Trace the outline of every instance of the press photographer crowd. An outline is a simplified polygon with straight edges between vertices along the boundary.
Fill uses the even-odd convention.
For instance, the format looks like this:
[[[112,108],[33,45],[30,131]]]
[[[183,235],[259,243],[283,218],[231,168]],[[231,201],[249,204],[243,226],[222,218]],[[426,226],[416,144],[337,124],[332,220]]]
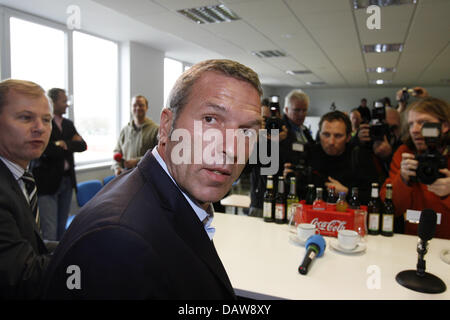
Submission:
[[[213,206],[225,197],[242,172],[250,173],[251,186],[249,216],[258,217],[269,223],[297,225],[322,215],[351,214],[353,227],[363,234],[391,237],[396,233],[417,235],[421,225],[407,217],[407,211],[431,210],[441,216],[433,236],[450,240],[450,161],[449,148],[450,108],[446,101],[430,96],[425,88],[402,89],[397,92],[397,107],[391,106],[388,98],[370,102],[363,98],[359,107],[340,110],[333,104],[332,110],[321,116],[316,137],[304,123],[310,107],[310,98],[300,88],[289,92],[282,103],[278,96],[262,99],[263,91],[257,74],[249,68],[232,60],[206,60],[191,67],[178,78],[160,115],[159,125],[146,116],[149,106],[147,98],[141,95],[131,98],[131,121],[122,129],[115,149],[111,150],[114,178],[83,206],[67,230],[66,226],[73,190],[78,191],[73,152],[87,152],[88,144],[77,131],[73,122],[62,116],[69,106],[65,89],[53,88],[47,93],[37,84],[29,81],[9,79],[0,82],[0,299],[237,299],[236,293],[213,243],[215,227],[211,224],[215,215]],[[278,161],[278,172],[265,176],[263,169],[272,166],[272,162],[238,163],[235,145],[215,143],[213,150],[226,159],[225,163],[176,163],[172,156],[179,150],[173,133],[178,129],[195,135],[194,121],[200,121],[205,129],[214,129],[224,136],[228,129],[250,135],[266,128],[265,139],[260,139],[253,150],[267,149],[270,161]],[[335,235],[344,228],[318,219],[310,237],[303,242],[308,253],[298,271],[305,276],[313,259],[323,255],[326,244],[321,235]],[[198,151],[195,141],[188,151],[192,160]],[[249,143],[246,139],[245,160],[251,158]],[[322,230],[320,235],[314,235],[316,228]]]
[[[367,100],[363,98],[359,107],[349,110],[336,110],[335,106],[320,118],[319,127],[315,141],[303,123],[308,111],[309,97],[300,90],[293,90],[286,96],[282,118],[277,96],[262,101],[266,129],[277,129],[281,132],[276,138],[279,144],[281,166],[276,175],[267,177],[259,173],[264,164],[251,166],[251,202],[249,215],[263,217],[266,222],[288,223],[295,213],[292,208],[294,203],[302,203],[314,210],[344,211],[348,209],[358,209],[362,206],[367,208],[367,227],[369,233],[390,236],[394,233],[417,234],[417,222],[405,219],[407,210],[433,209],[443,216],[436,228],[436,237],[450,239],[450,220],[447,216],[450,209],[449,134],[450,109],[447,102],[430,96],[425,88],[417,87],[413,89],[404,88],[396,92],[398,107],[392,107],[388,98],[373,101],[372,107],[368,107]]]

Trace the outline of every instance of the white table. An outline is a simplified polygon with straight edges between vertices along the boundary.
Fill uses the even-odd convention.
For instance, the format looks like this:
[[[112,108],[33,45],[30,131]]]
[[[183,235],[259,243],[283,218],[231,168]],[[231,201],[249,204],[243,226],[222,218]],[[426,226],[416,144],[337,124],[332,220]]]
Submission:
[[[233,194],[229,196],[224,198],[220,201],[221,205],[225,206],[227,210],[229,207],[231,211],[226,210],[227,213],[233,213],[238,214],[239,210],[243,215],[242,210],[242,208],[249,208],[250,206],[251,200],[249,196],[247,195],[243,195]]]
[[[367,249],[363,254],[347,255],[332,250],[329,242],[337,239],[326,236],[327,246],[324,256],[315,260],[311,266],[307,275],[298,274],[298,268],[305,254],[305,248],[297,245],[289,240],[291,233],[288,224],[280,225],[265,222],[260,218],[216,213],[213,221],[216,231],[214,243],[231,281],[238,295],[252,298],[309,299],[450,299],[450,265],[442,261],[439,256],[441,250],[450,248],[450,240],[432,239],[429,243],[428,252],[425,256],[427,271],[441,278],[447,286],[447,290],[440,294],[426,294],[413,291],[403,287],[396,282],[395,277],[399,271],[416,268],[417,260],[416,246],[418,237],[396,234],[392,237],[376,236],[367,236]],[[380,275],[379,282],[372,281],[378,270]]]

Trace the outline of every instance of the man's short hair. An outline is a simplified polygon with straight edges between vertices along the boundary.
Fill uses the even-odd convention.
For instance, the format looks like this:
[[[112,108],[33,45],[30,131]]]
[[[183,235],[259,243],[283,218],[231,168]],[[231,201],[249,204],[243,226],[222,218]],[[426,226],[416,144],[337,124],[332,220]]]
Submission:
[[[52,103],[55,103],[58,98],[60,93],[66,93],[64,89],[58,88],[53,88],[49,90],[48,90],[47,94],[50,99],[51,99]]]
[[[137,95],[132,98],[133,101],[133,99],[136,100],[140,98],[144,100],[146,106],[148,107],[148,101],[146,97],[142,95]]]
[[[182,110],[187,103],[193,86],[204,73],[211,71],[246,82],[252,85],[259,94],[260,98],[263,93],[262,87],[257,74],[250,68],[235,61],[223,59],[224,60],[214,59],[212,60],[206,60],[196,64],[187,70],[178,78],[169,95],[166,107],[172,111],[174,115],[172,127]]]
[[[32,98],[39,98],[46,95],[44,89],[36,83],[30,81],[13,79],[8,79],[0,82],[0,114],[2,111],[3,107],[9,103],[8,98],[10,91],[13,91],[24,96]]]
[[[329,112],[322,116],[319,123],[319,132],[321,132],[323,122],[326,121],[330,122],[335,121],[343,121],[346,127],[346,136],[350,135],[352,131],[352,127],[350,119],[346,114],[338,110],[336,111]]]
[[[306,103],[307,106],[309,106],[310,100],[308,95],[301,90],[299,89],[294,89],[287,94],[285,98],[285,108],[289,108],[291,107],[291,103],[294,99],[295,100]]]

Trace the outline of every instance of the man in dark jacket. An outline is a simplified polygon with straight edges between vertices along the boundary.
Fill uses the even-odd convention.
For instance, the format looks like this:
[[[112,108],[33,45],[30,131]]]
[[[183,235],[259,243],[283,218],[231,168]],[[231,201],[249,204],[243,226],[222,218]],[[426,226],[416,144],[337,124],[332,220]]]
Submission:
[[[66,223],[70,209],[73,191],[77,184],[74,167],[74,152],[84,152],[87,148],[86,143],[78,133],[72,121],[62,116],[68,107],[67,98],[64,89],[54,88],[48,91],[48,96],[52,99],[54,111],[54,117],[52,121],[52,131],[49,143],[42,156],[37,160],[33,161],[33,173],[35,177],[37,185],[39,197],[39,206],[41,213],[41,229],[44,240],[59,241],[65,230]]]
[[[36,187],[33,176],[29,171],[29,164],[32,159],[39,158],[46,147],[50,138],[52,116],[50,104],[43,89],[37,84],[26,81],[10,79],[0,82],[0,300],[7,299],[35,299],[39,297],[42,279],[50,260],[47,250],[40,236],[39,227],[39,211],[37,205],[37,196]]]

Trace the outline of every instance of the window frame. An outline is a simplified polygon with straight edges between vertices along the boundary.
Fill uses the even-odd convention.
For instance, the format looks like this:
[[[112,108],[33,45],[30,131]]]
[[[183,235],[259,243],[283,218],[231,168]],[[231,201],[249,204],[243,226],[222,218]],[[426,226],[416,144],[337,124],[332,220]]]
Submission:
[[[11,78],[11,46],[10,19],[15,18],[63,31],[65,36],[65,80],[67,95],[73,98],[74,90],[74,85],[73,81],[74,77],[73,64],[74,60],[73,51],[73,32],[75,31],[89,35],[94,37],[112,42],[116,44],[117,66],[117,75],[116,84],[117,90],[115,100],[116,122],[114,126],[115,130],[114,134],[117,141],[121,127],[121,100],[122,96],[121,69],[121,42],[81,29],[69,29],[66,25],[32,14],[0,5],[0,21],[1,27],[0,38],[2,45],[0,48],[0,73],[1,79]],[[93,161],[75,162],[76,170],[87,168],[110,166],[113,160],[108,159],[98,159]],[[69,108],[67,118],[75,123],[76,121],[73,108]]]

